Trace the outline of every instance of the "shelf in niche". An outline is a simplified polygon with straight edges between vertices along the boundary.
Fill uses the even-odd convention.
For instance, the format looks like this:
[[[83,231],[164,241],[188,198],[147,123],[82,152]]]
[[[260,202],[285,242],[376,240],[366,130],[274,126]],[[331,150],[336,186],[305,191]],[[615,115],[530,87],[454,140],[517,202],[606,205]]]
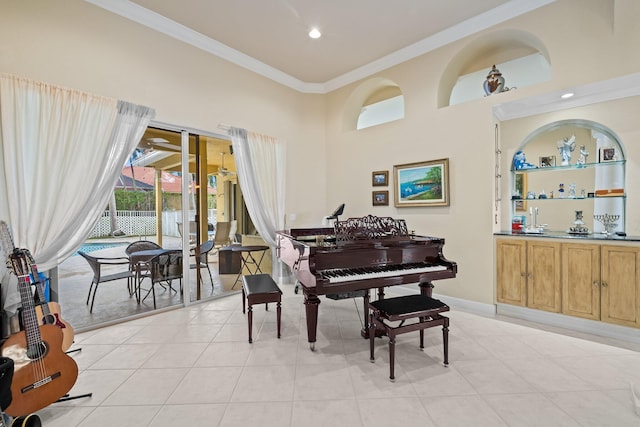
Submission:
[[[618,160],[616,161],[599,162],[591,163],[586,163],[582,165],[578,165],[552,166],[532,168],[518,169],[512,169],[512,172],[519,173],[526,173],[546,171],[577,170],[603,166],[624,165],[626,162],[626,160]]]
[[[592,200],[615,199],[622,199],[626,198],[626,195],[621,195],[619,196],[611,196],[589,197],[583,197],[585,198],[579,197],[571,198],[567,197],[563,198],[556,197],[552,198],[546,198],[524,199],[512,199],[511,202],[523,202],[546,201],[578,201],[585,200],[587,201]]]

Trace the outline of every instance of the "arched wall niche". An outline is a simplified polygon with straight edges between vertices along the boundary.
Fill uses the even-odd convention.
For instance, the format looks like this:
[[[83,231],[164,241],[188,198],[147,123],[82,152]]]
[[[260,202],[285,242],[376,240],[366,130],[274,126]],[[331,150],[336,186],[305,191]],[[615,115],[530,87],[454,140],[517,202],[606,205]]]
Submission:
[[[388,98],[394,96],[401,95],[402,92],[398,84],[389,79],[380,77],[377,77],[366,80],[356,87],[346,101],[343,116],[343,131],[349,131],[356,130],[359,116],[363,107]]]
[[[592,134],[602,135],[607,141],[619,151],[621,160],[625,159],[625,148],[623,143],[616,133],[606,126],[594,121],[582,119],[566,119],[550,123],[536,129],[524,138],[518,148],[519,151],[524,150],[528,145],[536,140],[542,135],[549,134],[557,130],[570,129],[574,128],[587,130]]]
[[[488,72],[494,64],[498,64],[533,54],[538,53],[544,57],[547,63],[551,63],[548,50],[541,40],[529,32],[513,29],[506,29],[492,32],[477,38],[467,44],[454,56],[445,69],[441,77],[438,89],[438,108],[449,106],[451,95],[459,77],[484,69]],[[508,76],[505,77],[509,86]]]
[[[566,119],[549,123],[537,128],[524,137],[511,160],[509,187],[512,195],[518,195],[527,200],[511,199],[511,218],[529,214],[527,221],[533,221],[531,216],[533,209],[548,231],[563,232],[570,227],[576,211],[580,211],[589,232],[598,233],[604,231],[604,225],[596,220],[596,216],[602,214],[617,215],[616,231],[624,231],[626,222],[626,184],[625,147],[619,136],[610,128],[600,123],[584,119]],[[562,160],[562,142],[574,140],[573,149],[568,154],[565,164]],[[599,191],[610,191],[622,189],[622,194],[614,197],[593,197]],[[523,153],[518,159],[525,160],[525,164],[516,165],[516,156]],[[609,159],[604,156],[606,152],[614,154]],[[559,202],[551,199],[566,199]],[[544,192],[545,198],[539,197]]]

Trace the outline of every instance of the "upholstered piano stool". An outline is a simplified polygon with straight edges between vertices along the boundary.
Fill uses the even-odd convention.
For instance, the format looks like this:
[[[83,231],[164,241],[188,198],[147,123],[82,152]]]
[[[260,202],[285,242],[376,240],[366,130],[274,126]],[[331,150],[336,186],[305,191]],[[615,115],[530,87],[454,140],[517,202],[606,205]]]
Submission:
[[[418,330],[420,331],[420,349],[424,349],[424,329],[442,325],[443,329],[444,357],[444,365],[448,365],[448,335],[449,319],[439,313],[449,311],[449,307],[441,301],[422,295],[410,295],[383,299],[369,303],[370,315],[369,335],[370,341],[370,361],[375,362],[374,353],[376,330],[382,330],[389,336],[390,378],[394,382],[395,346],[396,336],[401,334]],[[411,319],[417,319],[418,321],[404,325],[405,321]],[[396,322],[401,321],[397,326],[392,326],[389,322]]]
[[[265,303],[265,307],[268,311],[268,303],[275,302],[277,307],[277,337],[281,338],[281,300],[282,292],[275,282],[269,274],[259,274],[255,275],[244,275],[242,278],[243,285],[242,289],[243,299],[243,313],[245,313],[246,304],[248,304],[248,341],[252,344],[252,313],[253,315],[252,304],[258,304]]]

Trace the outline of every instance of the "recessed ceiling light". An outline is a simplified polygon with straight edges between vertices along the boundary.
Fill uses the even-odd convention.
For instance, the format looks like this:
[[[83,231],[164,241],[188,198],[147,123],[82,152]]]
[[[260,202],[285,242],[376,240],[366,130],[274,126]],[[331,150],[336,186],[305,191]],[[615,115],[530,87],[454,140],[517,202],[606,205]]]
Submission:
[[[308,34],[310,38],[315,39],[316,39],[320,38],[322,34],[321,33],[318,29],[314,27],[311,30]]]
[[[568,93],[566,93],[562,95],[561,96],[562,99],[566,99],[570,98],[574,96],[574,93],[570,92]]]

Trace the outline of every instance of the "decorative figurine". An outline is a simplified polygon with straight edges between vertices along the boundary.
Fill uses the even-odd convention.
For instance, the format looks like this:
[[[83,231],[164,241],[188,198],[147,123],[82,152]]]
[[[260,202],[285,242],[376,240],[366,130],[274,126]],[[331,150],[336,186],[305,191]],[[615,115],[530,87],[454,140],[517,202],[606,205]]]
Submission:
[[[571,183],[569,186],[569,191],[568,198],[576,198],[576,185],[575,183]]]
[[[589,154],[590,153],[586,150],[585,145],[581,145],[580,148],[580,156],[578,160],[576,161],[576,165],[584,165],[586,162],[587,157]]]
[[[575,210],[575,219],[573,222],[573,226],[569,229],[568,233],[573,234],[589,234],[588,228],[585,225],[583,218],[583,211],[579,210]]]
[[[564,184],[560,182],[558,192],[558,197],[560,198],[564,198]]]
[[[537,168],[538,167],[526,161],[526,157],[524,152],[520,150],[519,149],[514,156],[514,160],[513,161],[514,165],[514,169],[518,170],[525,169]]]
[[[509,88],[505,86],[505,80],[499,70],[498,70],[494,64],[483,84],[483,88],[487,97],[493,94],[510,90]]]
[[[564,166],[570,165],[571,158],[571,154],[575,149],[575,135],[572,135],[570,139],[566,137],[556,143],[559,150],[560,156],[562,160],[561,165]]]

